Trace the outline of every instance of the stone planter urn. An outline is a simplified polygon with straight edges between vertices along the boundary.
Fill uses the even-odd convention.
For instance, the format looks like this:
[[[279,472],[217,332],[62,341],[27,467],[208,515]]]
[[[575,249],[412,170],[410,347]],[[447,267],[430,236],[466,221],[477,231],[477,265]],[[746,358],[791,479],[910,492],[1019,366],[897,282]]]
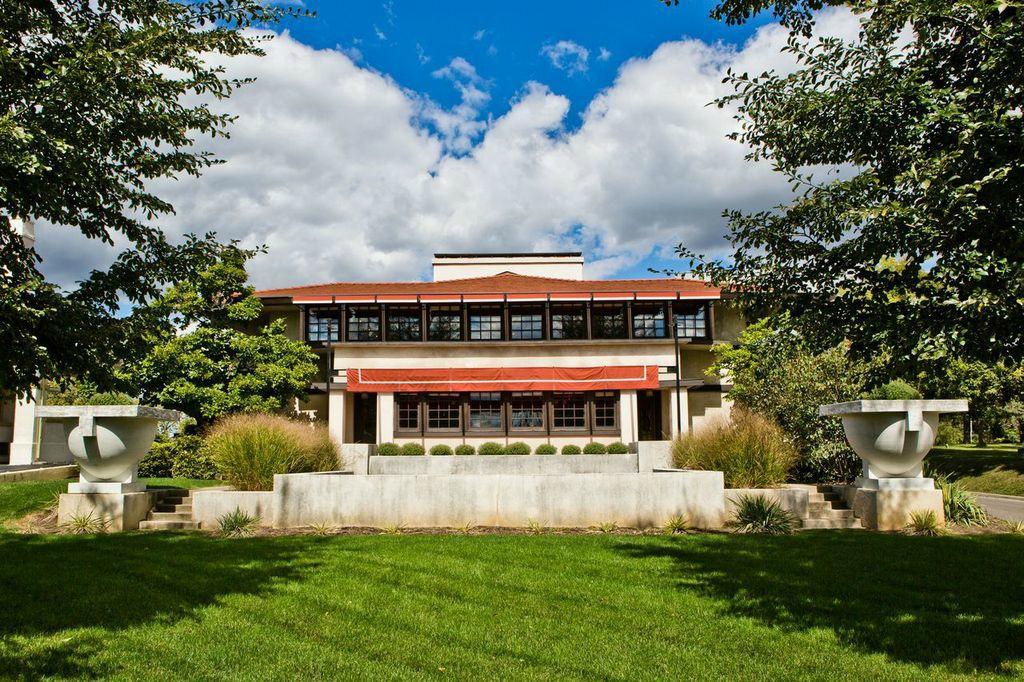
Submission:
[[[853,486],[842,486],[842,493],[866,527],[884,530],[899,530],[906,526],[914,512],[931,511],[941,520],[943,516],[942,492],[935,489],[934,480],[923,476],[922,461],[935,443],[940,413],[967,412],[967,400],[859,400],[819,406],[819,415],[840,417],[850,446],[863,461],[862,473]]]
[[[130,493],[144,490],[145,486],[137,478],[138,464],[147,453],[154,440],[159,421],[179,421],[184,415],[180,411],[136,405],[117,405],[113,406],[41,406],[36,409],[36,417],[62,422],[70,453],[80,468],[80,481],[69,486],[69,493]]]

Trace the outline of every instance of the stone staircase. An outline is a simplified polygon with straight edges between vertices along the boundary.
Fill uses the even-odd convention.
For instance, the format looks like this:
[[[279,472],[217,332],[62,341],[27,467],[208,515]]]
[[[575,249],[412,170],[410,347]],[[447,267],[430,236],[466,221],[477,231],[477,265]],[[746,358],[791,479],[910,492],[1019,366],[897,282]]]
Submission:
[[[198,529],[198,524],[192,519],[192,504],[189,490],[183,489],[169,489],[159,491],[156,504],[145,520],[140,522],[139,530],[191,530]]]
[[[833,490],[832,486],[820,485],[809,491],[808,504],[808,516],[802,520],[802,529],[862,529],[863,527],[859,519],[854,516],[853,510],[847,507],[841,495]]]

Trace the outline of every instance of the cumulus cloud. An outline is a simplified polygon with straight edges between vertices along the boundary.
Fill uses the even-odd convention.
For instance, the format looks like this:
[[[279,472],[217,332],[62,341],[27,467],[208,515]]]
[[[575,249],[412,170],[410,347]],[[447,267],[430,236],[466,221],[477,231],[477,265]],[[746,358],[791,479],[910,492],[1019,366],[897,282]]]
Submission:
[[[788,197],[788,187],[765,166],[744,161],[745,148],[724,137],[736,127],[730,112],[706,105],[726,91],[721,79],[726,68],[757,73],[767,68],[791,69],[788,55],[779,54],[787,33],[768,25],[739,48],[690,40],[665,43],[648,56],[623,63],[614,82],[587,106],[577,127],[567,127],[570,100],[540,83],[527,83],[502,116],[486,121],[479,113],[489,97],[486,81],[467,60],[456,58],[434,73],[459,89],[461,103],[448,110],[353,60],[340,50],[314,50],[284,33],[268,44],[265,58],[243,57],[232,61],[232,71],[259,77],[221,106],[239,116],[230,139],[199,142],[225,160],[198,179],[162,180],[152,188],[175,205],[176,213],[159,221],[170,235],[211,230],[249,245],[266,244],[270,250],[252,263],[253,282],[262,287],[342,280],[414,279],[427,275],[433,251],[585,250],[590,276],[612,276],[657,251],[682,242],[699,251],[714,253],[724,250],[722,209],[761,209]],[[84,246],[70,231],[40,225],[39,244],[48,274],[67,283],[90,266],[108,263],[111,249],[95,243]],[[820,23],[827,32],[853,36],[858,26],[848,13],[825,12]]]
[[[541,50],[541,54],[547,57],[555,68],[564,71],[570,75],[587,71],[590,53],[588,49],[570,40],[561,40],[555,43],[544,45]]]

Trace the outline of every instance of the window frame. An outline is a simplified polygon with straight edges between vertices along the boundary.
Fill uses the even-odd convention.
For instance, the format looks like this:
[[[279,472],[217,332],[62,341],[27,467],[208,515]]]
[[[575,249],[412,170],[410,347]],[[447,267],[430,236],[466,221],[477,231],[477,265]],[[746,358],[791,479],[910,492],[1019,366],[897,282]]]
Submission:
[[[423,336],[421,307],[413,305],[394,305],[388,304],[385,309],[386,325],[387,329],[386,334],[387,341],[404,342],[415,342],[422,341]],[[392,311],[408,311],[408,314],[397,315],[394,317],[401,317],[415,320],[415,326],[417,333],[414,338],[395,338],[392,323],[393,316]]]
[[[465,434],[483,435],[504,434],[506,422],[505,407],[505,395],[499,391],[475,391],[464,393],[465,413]],[[499,420],[497,427],[490,426],[484,427],[474,427],[472,423],[473,407],[473,402],[497,403],[497,413]],[[496,400],[492,399],[473,401],[473,395],[488,395],[497,396]]]
[[[428,434],[445,433],[443,434],[463,433],[462,395],[458,393],[427,393],[423,398],[424,408],[423,433]],[[432,399],[443,399],[454,405],[454,412],[458,423],[453,427],[431,427],[430,423],[431,417],[430,412]]]
[[[466,330],[465,339],[472,342],[487,342],[502,341],[506,340],[505,308],[500,305],[468,305],[466,311]],[[473,322],[474,312],[478,312],[482,310],[492,310],[497,312],[485,316],[489,318],[497,318],[498,322],[498,338],[473,338]],[[493,333],[494,329],[488,329],[488,333]]]
[[[424,430],[425,422],[424,417],[425,415],[424,402],[422,394],[414,393],[397,393],[394,398],[395,402],[394,415],[394,429],[396,434],[414,434],[421,435]],[[411,398],[415,405],[417,424],[416,428],[402,427],[401,422],[401,403],[405,400]]]
[[[629,331],[631,322],[627,307],[624,303],[612,303],[593,303],[591,309],[591,338],[599,340],[618,340],[631,338]],[[597,320],[599,316],[598,310],[618,308],[619,314],[622,320],[621,331],[621,336],[608,336],[596,333],[598,329]]]
[[[550,413],[550,433],[576,433],[581,434],[590,432],[590,421],[589,417],[590,407],[590,402],[588,394],[584,392],[560,392],[551,392],[548,402]],[[582,409],[583,422],[583,426],[557,426],[556,409],[556,403],[561,395],[579,396],[583,403],[583,411]]]
[[[678,328],[678,320],[681,318],[702,316],[703,320],[704,334],[700,336],[682,337],[680,338],[688,338],[706,340],[711,338],[711,313],[709,304],[706,302],[693,303],[683,302],[676,302],[673,306],[673,334],[675,334]],[[685,307],[690,307],[690,310],[684,310]]]
[[[550,402],[548,395],[543,392],[537,391],[527,391],[523,392],[511,392],[506,401],[508,416],[507,421],[509,433],[538,434],[546,434],[548,425],[548,405]],[[517,403],[525,402],[522,396],[529,396],[539,402],[540,406],[540,410],[541,422],[540,426],[516,427],[513,421],[513,414]]]
[[[466,337],[464,325],[463,306],[459,304],[428,304],[426,312],[427,322],[426,335],[427,341],[438,342],[451,342],[464,341]],[[454,318],[457,325],[458,332],[456,338],[435,338],[432,336],[434,313],[439,311],[443,311],[450,314],[442,315],[445,317]]]
[[[557,341],[584,340],[588,339],[587,318],[587,312],[586,305],[581,303],[574,304],[570,303],[552,305],[550,309],[550,340]],[[555,326],[556,316],[563,315],[566,309],[578,309],[580,321],[579,326],[580,336],[556,336]]]
[[[544,307],[536,305],[508,305],[508,340],[513,341],[542,341],[547,339],[546,328],[546,317]],[[515,325],[514,318],[517,316],[524,317],[539,318],[539,324],[535,330],[531,321],[530,331],[538,331],[539,336],[521,337],[515,337]]]
[[[382,314],[379,306],[373,305],[348,305],[346,313],[345,334],[347,343],[370,343],[382,341]],[[364,312],[362,311],[375,313],[377,322],[376,338],[353,338],[353,331],[360,331],[358,325],[353,324],[353,315],[358,312]]]
[[[618,391],[596,391],[591,394],[590,399],[591,422],[594,433],[608,434],[621,432],[620,419],[620,407],[621,393]],[[612,410],[612,418],[613,424],[610,426],[602,426],[598,424],[598,402],[599,398],[610,398]]]
[[[303,335],[304,340],[309,343],[323,344],[338,343],[341,341],[343,326],[344,328],[342,310],[336,307],[320,306],[308,306],[304,312]],[[335,334],[334,338],[320,339],[312,339],[310,336],[310,323],[313,318],[319,321],[322,320],[334,320],[336,324]],[[330,313],[330,316],[320,316],[324,312]],[[328,337],[330,337],[330,331],[328,327]]]
[[[668,333],[669,329],[668,318],[664,303],[633,303],[630,319],[632,338],[637,339],[658,339],[671,338]],[[641,331],[658,329],[658,322],[660,322],[660,334],[654,334],[640,333]],[[650,315],[651,320],[643,319],[644,324],[638,328],[637,323],[639,318],[645,318]]]

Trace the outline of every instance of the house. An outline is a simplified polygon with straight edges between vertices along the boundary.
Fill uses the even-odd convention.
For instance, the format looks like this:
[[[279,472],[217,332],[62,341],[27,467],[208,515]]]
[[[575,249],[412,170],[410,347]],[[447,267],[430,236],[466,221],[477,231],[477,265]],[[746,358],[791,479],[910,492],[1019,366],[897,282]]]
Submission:
[[[705,373],[712,362],[711,344],[734,339],[743,326],[739,313],[722,298],[720,290],[702,281],[676,278],[584,280],[584,260],[580,252],[534,253],[434,254],[432,282],[339,282],[257,291],[270,318],[284,317],[293,338],[303,338],[318,354],[321,371],[308,402],[298,409],[327,422],[334,437],[342,443],[420,442],[424,445],[523,441],[534,447],[545,442],[554,445],[665,440],[729,411],[725,379]]]

